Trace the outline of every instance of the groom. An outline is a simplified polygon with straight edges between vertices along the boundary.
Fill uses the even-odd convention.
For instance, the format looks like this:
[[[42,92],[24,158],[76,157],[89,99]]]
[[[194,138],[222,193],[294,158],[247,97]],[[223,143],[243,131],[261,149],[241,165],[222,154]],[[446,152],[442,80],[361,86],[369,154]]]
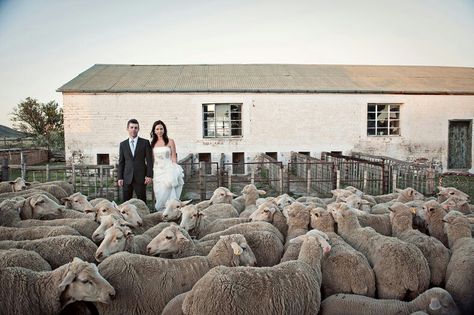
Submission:
[[[119,152],[118,175],[118,183],[119,187],[123,187],[123,200],[126,201],[132,198],[134,190],[135,191],[137,198],[146,202],[146,185],[152,182],[153,167],[152,150],[148,140],[138,137],[139,127],[139,122],[135,119],[130,119],[127,123],[127,130],[129,138],[120,143]]]

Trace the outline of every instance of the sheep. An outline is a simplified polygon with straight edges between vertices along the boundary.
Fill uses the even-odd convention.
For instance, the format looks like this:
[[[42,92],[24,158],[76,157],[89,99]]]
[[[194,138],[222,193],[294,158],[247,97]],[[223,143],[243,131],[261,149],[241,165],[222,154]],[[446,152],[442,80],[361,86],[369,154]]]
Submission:
[[[162,223],[140,235],[134,236],[130,228],[126,226],[123,226],[118,223],[116,223],[106,231],[102,242],[95,252],[95,259],[99,262],[118,252],[125,251],[138,254],[145,254],[147,246],[153,238],[157,235],[166,227],[171,223]]]
[[[281,195],[276,197],[273,201],[280,209],[281,210],[282,210],[287,206],[291,205],[292,203],[296,201],[295,199],[291,197],[287,194],[283,194]]]
[[[438,191],[439,189],[438,196],[438,202],[441,203],[445,201],[450,197],[455,196],[461,199],[467,200],[471,199],[469,195],[453,187],[446,187],[438,186]]]
[[[200,210],[194,205],[188,205],[181,209],[182,215],[180,226],[187,230],[189,234],[199,238],[209,224],[217,219],[222,218],[227,218],[238,217],[238,213],[232,205],[228,204],[219,204],[215,205],[212,205],[204,210]]]
[[[232,226],[243,223],[250,222],[251,222],[251,218],[242,218],[238,217],[240,218],[232,218],[216,219],[216,220],[209,223],[203,231],[201,231],[199,235],[201,238],[209,234],[211,234],[217,232],[222,231]]]
[[[0,269],[0,282],[2,285],[0,288],[0,299],[2,302],[2,314],[58,314],[66,305],[75,301],[95,301],[103,303],[110,303],[112,298],[115,294],[114,288],[99,274],[98,269],[94,264],[85,262],[76,257],[72,262],[62,266],[52,271],[41,272],[37,272],[24,268],[12,267]]]
[[[101,217],[107,215],[114,213],[119,214],[133,227],[139,227],[143,225],[143,220],[138,213],[138,209],[135,205],[131,203],[123,205],[119,209],[115,202],[111,202],[107,200],[103,200],[94,206],[94,208],[90,210],[86,210],[86,213],[95,213],[95,221],[101,223]]]
[[[373,268],[376,278],[376,287],[379,298],[387,299],[394,298],[402,300],[406,298],[412,299],[424,291],[429,287],[430,276],[430,272],[428,264],[421,252],[416,246],[404,242],[395,238],[381,235],[373,229],[369,227],[362,228],[357,219],[356,213],[344,203],[338,203],[330,210],[338,227],[338,234],[350,245],[365,255]]]
[[[239,196],[236,200],[232,198],[238,196],[233,193],[227,188],[223,187],[218,187],[213,193],[213,194],[210,199],[210,204],[216,205],[217,204],[230,204],[235,208],[238,213],[241,213],[245,208],[245,201],[243,196]]]
[[[450,251],[437,239],[424,234],[419,231],[412,228],[413,214],[413,210],[404,204],[397,202],[388,208],[391,211],[390,218],[392,225],[393,236],[416,246],[420,249],[427,261],[430,268],[431,278],[430,282],[434,286],[440,286],[444,285],[447,265],[450,259]]]
[[[284,243],[285,239],[284,237],[278,229],[270,223],[262,221],[254,221],[256,222],[251,222],[238,224],[230,227],[225,230],[206,235],[200,239],[201,242],[210,240],[215,239],[223,235],[238,234],[243,234],[250,233],[258,231],[267,231],[272,233],[276,235],[282,244]]]
[[[305,204],[311,203],[313,204],[317,207],[326,207],[326,203],[320,198],[319,197],[307,196],[304,196],[297,198],[296,201]]]
[[[20,249],[9,249],[7,250],[0,250],[0,268],[11,267],[21,267],[29,269],[35,271],[51,271],[51,267],[48,262],[41,257],[37,252]]]
[[[45,195],[52,200],[57,203],[59,203],[58,199],[51,194],[43,190],[37,189],[27,189],[29,190],[24,190],[16,192],[0,194],[0,202],[8,199],[12,199],[18,197],[20,197],[27,198],[36,194],[40,194]]]
[[[23,228],[11,227],[0,227],[0,240],[14,240],[18,241],[23,240],[30,240],[49,237],[61,235],[81,235],[78,231],[68,226],[40,226],[36,227]]]
[[[287,236],[285,242],[285,252],[280,262],[284,262],[290,260],[296,260],[299,254],[300,250],[301,243],[290,243],[290,240],[295,238],[308,232],[308,228],[310,224],[310,215],[309,208],[307,208],[301,203],[295,201],[295,202],[288,206],[288,229]]]
[[[54,185],[56,185],[60,187],[65,191],[68,196],[72,195],[74,192],[74,186],[70,183],[66,181],[56,180],[58,181],[50,181],[42,183],[34,183],[32,182],[30,187],[33,188],[35,188],[39,186]]]
[[[81,192],[77,192],[67,197],[62,198],[61,202],[62,201],[66,207],[77,211],[84,212],[86,211],[84,210],[89,210],[93,209],[93,208],[92,204],[88,201],[86,196],[84,196]]]
[[[249,218],[253,221],[263,221],[268,222],[272,224],[280,231],[282,235],[286,238],[288,230],[288,226],[287,221],[277,205],[272,201],[267,201],[261,204],[260,204],[258,208]]]
[[[94,207],[100,203],[104,201],[109,201],[108,199],[104,198],[95,198],[91,200],[90,201],[91,205]]]
[[[454,300],[463,312],[463,314],[474,314],[474,274],[473,270],[474,262],[474,240],[471,235],[470,225],[468,219],[461,213],[457,211],[452,211],[443,218],[452,254],[451,258],[447,267],[446,276],[446,290],[452,294]]]
[[[176,296],[191,289],[196,282],[212,268],[219,265],[232,266],[255,264],[255,258],[245,239],[242,235],[228,235],[219,240],[207,256],[196,256],[178,259],[167,259],[133,254],[124,252],[113,255],[104,260],[99,266],[99,271],[115,289],[117,293],[114,303],[108,305],[96,304],[100,314],[123,314],[126,309],[128,314],[160,314],[167,303]]]
[[[30,184],[26,182],[23,178],[19,177],[14,180],[15,181],[4,182],[0,182],[0,193],[15,192],[25,190]]]
[[[182,308],[182,305],[187,294],[187,292],[180,294],[176,296],[168,302],[164,308],[162,314],[160,315],[184,315]]]
[[[170,199],[166,201],[165,205],[165,209],[163,213],[163,220],[166,221],[171,221],[178,222],[178,221],[181,217],[181,213],[180,209],[192,202],[192,200],[182,201],[174,199]]]
[[[456,196],[450,196],[449,198],[444,201],[440,204],[443,208],[449,212],[450,211],[455,210],[467,215],[467,214],[471,214],[471,206],[467,200],[463,198]]]
[[[123,203],[117,207],[120,210],[123,206],[130,205],[130,204],[135,206],[138,214],[142,218],[150,214],[150,210],[144,201],[140,199],[134,198],[131,199]]]
[[[392,227],[390,221],[390,214],[373,214],[362,212],[357,212],[357,217],[361,226],[364,227],[371,227],[377,232],[385,236],[392,236]]]
[[[322,207],[315,207],[317,208],[312,208],[310,211],[310,226],[312,229],[316,229],[326,233],[329,232],[335,232],[335,222],[330,212],[326,209]]]
[[[411,301],[407,302],[397,300],[377,299],[358,295],[346,294],[336,294],[329,297],[322,301],[320,315],[338,315],[342,314],[361,315],[380,315],[405,314],[407,315],[419,310],[425,311],[429,314],[461,315],[460,311],[449,292],[441,288],[435,287],[424,292]]]
[[[423,209],[427,227],[430,235],[441,241],[445,247],[449,247],[448,240],[447,236],[444,230],[443,218],[447,213],[445,209],[437,202],[433,200],[430,200],[423,205]]]
[[[292,242],[303,242],[298,260],[288,261],[272,267],[246,268],[242,267],[232,268],[221,266],[213,268],[196,283],[190,292],[185,297],[182,308],[184,314],[249,314],[318,314],[321,298],[320,292],[321,280],[321,261],[324,245],[324,252],[330,251],[330,247],[320,234],[312,230],[316,234],[303,235],[292,240]]]
[[[93,231],[98,227],[98,223],[95,222],[89,219],[66,219],[44,220],[36,220],[32,219],[30,220],[24,220],[17,223],[15,227],[25,228],[43,226],[68,226],[78,231],[81,235],[86,237],[91,238]]]
[[[19,213],[21,220],[32,219],[38,219],[49,216],[59,216],[62,211],[65,207],[59,205],[52,200],[46,196],[41,194],[36,194],[17,203],[16,206],[20,209]]]
[[[239,217],[244,218],[248,218],[257,208],[257,207],[256,203],[259,196],[259,195],[263,195],[267,193],[263,190],[258,190],[255,185],[251,184],[245,186],[242,190],[242,195],[245,201],[244,210],[240,212],[240,213]]]
[[[416,200],[423,200],[425,199],[423,195],[414,189],[410,187],[409,187],[402,190],[400,189],[395,189],[395,190],[398,194],[397,198],[385,203],[380,203],[372,207],[371,212],[371,213],[376,214],[381,214],[390,213],[389,209],[388,211],[388,206],[392,205],[393,203],[398,201],[399,202],[405,203]]]
[[[220,236],[204,241],[193,241],[187,232],[183,229],[177,226],[170,226],[165,229],[150,242],[147,247],[147,253],[153,255],[158,253],[165,254],[171,254],[173,258],[180,258],[195,255],[207,255],[210,251],[215,243],[219,240]],[[254,232],[245,231],[240,233],[245,237],[255,256],[257,261],[257,266],[272,266],[278,264],[283,253],[283,245],[278,236],[271,232],[265,231],[252,231]],[[231,230],[227,235],[234,234]]]
[[[51,266],[54,269],[66,263],[76,257],[83,259],[90,262],[94,262],[94,254],[98,247],[88,238],[81,236],[60,235],[62,236],[57,236],[34,240],[18,241],[0,241],[0,249],[7,249],[16,248],[34,251],[41,255]]]
[[[47,192],[55,197],[58,201],[63,199],[64,198],[69,196],[71,194],[69,194],[60,186],[56,184],[41,184],[39,185],[35,185],[32,187],[36,190],[41,190]]]

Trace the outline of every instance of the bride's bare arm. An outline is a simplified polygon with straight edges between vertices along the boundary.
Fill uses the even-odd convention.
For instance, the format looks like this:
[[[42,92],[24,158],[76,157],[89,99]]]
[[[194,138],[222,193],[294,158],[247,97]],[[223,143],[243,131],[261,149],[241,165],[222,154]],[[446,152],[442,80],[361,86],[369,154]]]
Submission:
[[[175,143],[173,139],[169,139],[169,143],[171,150],[171,158],[173,163],[177,163],[177,159],[176,148]]]

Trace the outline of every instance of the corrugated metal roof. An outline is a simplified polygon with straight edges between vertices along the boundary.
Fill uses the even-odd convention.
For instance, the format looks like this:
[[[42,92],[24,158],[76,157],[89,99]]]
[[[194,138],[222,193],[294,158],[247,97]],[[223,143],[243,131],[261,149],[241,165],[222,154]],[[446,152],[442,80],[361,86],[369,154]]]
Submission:
[[[460,67],[406,66],[323,65],[275,64],[226,64],[204,65],[127,65],[97,64],[88,69],[61,87],[56,91],[65,93],[72,92],[94,93],[153,92],[169,93],[174,92],[253,92],[288,93],[377,93],[400,94],[449,94],[470,95],[474,94],[474,68]]]

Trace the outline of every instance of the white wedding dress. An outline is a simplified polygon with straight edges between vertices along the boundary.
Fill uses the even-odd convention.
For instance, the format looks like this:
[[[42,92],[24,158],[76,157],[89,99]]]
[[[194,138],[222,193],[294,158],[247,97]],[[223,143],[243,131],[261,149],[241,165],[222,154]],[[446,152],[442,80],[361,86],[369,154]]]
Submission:
[[[153,148],[154,163],[153,170],[153,188],[156,200],[155,209],[158,211],[163,209],[167,200],[174,199],[178,199],[179,201],[184,182],[184,174],[181,166],[172,162],[171,157],[171,149],[167,146],[163,147],[157,147]]]

